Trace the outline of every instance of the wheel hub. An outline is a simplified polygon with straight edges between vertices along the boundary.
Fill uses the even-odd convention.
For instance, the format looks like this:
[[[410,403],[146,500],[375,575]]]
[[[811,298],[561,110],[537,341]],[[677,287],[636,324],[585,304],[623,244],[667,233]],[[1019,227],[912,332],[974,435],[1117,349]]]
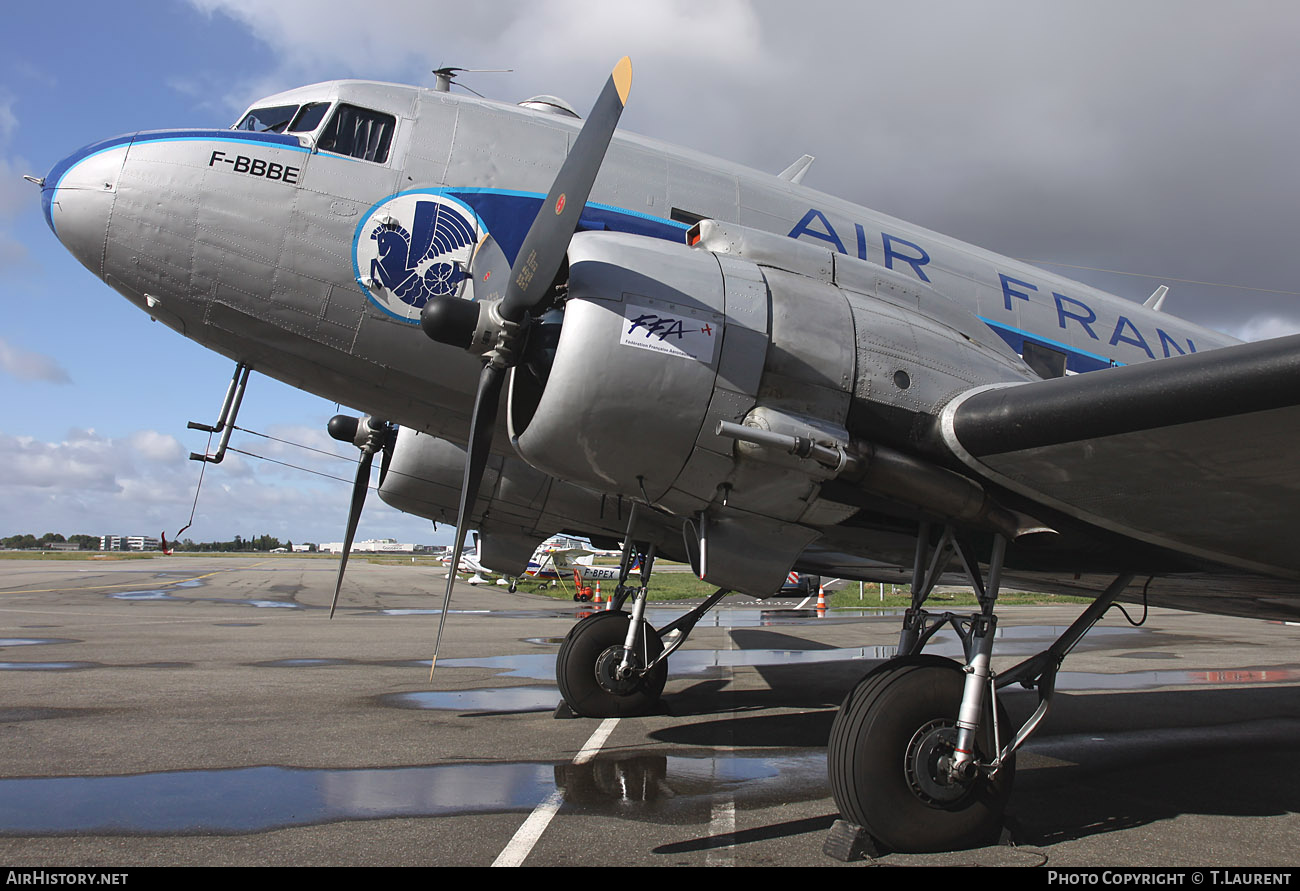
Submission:
[[[957,741],[957,730],[955,724],[948,720],[935,720],[924,725],[914,734],[906,752],[904,768],[909,786],[917,797],[935,806],[948,806],[958,801],[968,793],[970,785],[954,777],[949,769]]]
[[[619,696],[625,696],[636,692],[641,683],[640,666],[639,660],[633,658],[631,669],[624,674],[618,670],[623,661],[624,649],[622,645],[615,645],[605,649],[596,660],[595,669],[596,680],[600,687],[609,693]]]

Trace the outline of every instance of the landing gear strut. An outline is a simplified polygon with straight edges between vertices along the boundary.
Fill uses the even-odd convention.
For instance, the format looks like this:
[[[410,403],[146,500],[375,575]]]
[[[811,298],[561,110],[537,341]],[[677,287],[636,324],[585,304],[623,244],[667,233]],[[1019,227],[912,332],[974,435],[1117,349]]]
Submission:
[[[899,851],[931,851],[976,846],[993,840],[1014,778],[1014,759],[991,772],[978,771],[966,778],[953,771],[959,732],[954,714],[964,683],[961,665],[932,655],[914,655],[886,662],[864,678],[847,698],[833,726],[827,753],[833,794],[844,818],[866,829],[880,846]],[[975,759],[983,763],[997,750],[992,720],[985,720],[976,740]],[[1006,725],[1004,713],[998,723]]]
[[[624,544],[618,585],[610,599],[610,611],[595,613],[575,625],[561,644],[556,665],[557,683],[565,703],[571,711],[586,717],[619,717],[646,714],[655,707],[667,678],[667,657],[684,643],[693,627],[705,613],[730,592],[722,588],[686,614],[657,632],[644,618],[649,580],[655,557],[653,544],[638,551],[632,540],[641,506],[634,503]],[[630,587],[627,583],[634,560],[640,565],[640,585]],[[633,600],[630,614],[621,610],[629,598]]]
[[[828,752],[828,769],[833,794],[843,816],[869,834],[879,846],[898,851],[933,851],[975,846],[995,839],[1014,776],[1014,753],[1000,751],[999,728],[1007,726],[1007,718],[990,694],[990,659],[997,618],[993,615],[1006,541],[995,535],[986,588],[968,544],[958,540],[955,530],[947,526],[933,555],[928,555],[929,527],[921,524],[914,570],[912,605],[905,616],[898,657],[874,669],[852,690],[834,721]],[[954,555],[959,556],[982,610],[965,621],[950,612],[935,616],[923,609],[926,599]],[[943,625],[951,625],[963,639],[967,657],[966,666],[919,651]]]
[[[1131,582],[1132,575],[1120,576],[1047,650],[996,676],[990,665],[996,626],[995,609],[1007,540],[994,534],[986,577],[981,575],[970,544],[946,525],[934,553],[930,555],[930,528],[923,522],[919,531],[913,578],[913,602],[904,619],[898,657],[875,668],[849,694],[835,720],[828,747],[828,771],[833,795],[842,815],[823,849],[844,860],[850,850],[917,852],[949,850],[990,843],[997,838],[1014,777],[1016,751],[1040,723],[1052,701],[1056,674],[1064,657]],[[979,601],[980,612],[967,616],[928,613],[923,604],[954,556],[958,558]],[[1039,707],[1011,739],[1009,719],[997,698],[997,690],[1015,682],[1039,690]],[[945,625],[952,627],[964,645],[966,664],[920,653],[927,641]]]

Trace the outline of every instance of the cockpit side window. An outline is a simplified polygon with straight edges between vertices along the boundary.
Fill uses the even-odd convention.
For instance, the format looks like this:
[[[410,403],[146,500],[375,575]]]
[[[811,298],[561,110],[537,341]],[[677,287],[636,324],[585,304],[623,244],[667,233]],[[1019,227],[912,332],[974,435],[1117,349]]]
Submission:
[[[310,132],[315,130],[320,124],[330,107],[331,102],[316,102],[303,105],[287,130],[292,133]]]
[[[340,104],[316,143],[317,149],[384,164],[387,160],[396,122],[395,116],[346,104]]]
[[[283,105],[270,107],[256,108],[247,113],[233,129],[255,132],[269,132],[282,133],[289,124],[298,110],[298,105]]]

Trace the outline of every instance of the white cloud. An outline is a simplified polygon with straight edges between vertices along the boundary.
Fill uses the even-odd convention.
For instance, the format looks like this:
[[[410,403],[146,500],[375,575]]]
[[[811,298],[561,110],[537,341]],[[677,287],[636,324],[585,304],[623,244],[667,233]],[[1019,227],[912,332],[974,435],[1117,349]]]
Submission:
[[[17,128],[18,122],[13,110],[14,98],[6,93],[0,93],[0,143],[7,142]]]
[[[62,384],[71,383],[71,378],[65,369],[53,358],[43,354],[27,351],[15,346],[0,337],[0,369],[12,376],[22,380],[39,381]],[[0,265],[3,265],[4,245],[0,241]]]
[[[0,269],[8,269],[25,261],[28,255],[27,248],[10,230],[12,221],[18,214],[39,202],[39,192],[32,184],[22,180],[23,175],[34,173],[34,168],[23,158],[0,155]],[[13,98],[0,91],[0,148],[6,147],[18,124],[18,120],[13,110]]]
[[[1229,333],[1243,341],[1258,341],[1300,333],[1300,320],[1267,315],[1258,315],[1250,318]]]
[[[311,444],[328,450],[334,441],[320,442],[319,432],[308,428],[286,427],[270,431],[285,442],[277,443],[236,432],[230,443],[235,447],[342,478],[343,482],[230,452],[222,463],[204,467],[188,459],[189,449],[172,436],[153,430],[138,430],[119,437],[107,437],[92,429],[73,429],[58,443],[0,432],[0,503],[22,505],[22,510],[6,516],[0,535],[29,532],[165,534],[170,538],[189,521],[201,470],[204,476],[192,527],[184,535],[197,540],[221,540],[266,534],[293,541],[329,541],[342,539],[356,455],[335,458],[310,452],[293,443]],[[388,508],[372,492],[362,518],[358,537],[391,537],[424,543],[449,538],[447,533],[435,537],[430,523]]]
[[[223,74],[227,111],[241,109],[260,96],[315,81],[354,76],[432,85],[431,69],[446,65],[468,68],[511,68],[512,75],[465,75],[462,80],[479,91],[496,97],[522,99],[540,92],[559,94],[581,106],[593,99],[609,69],[621,55],[631,55],[636,68],[659,72],[661,85],[674,104],[683,95],[711,95],[722,81],[742,79],[752,85],[764,68],[761,21],[749,2],[726,0],[704,4],[670,0],[650,4],[586,0],[501,5],[433,2],[426,0],[376,0],[359,12],[352,0],[285,0],[272,4],[249,0],[189,0],[192,6],[207,15],[221,14],[245,25],[252,36],[273,49],[273,67],[232,85],[229,74]],[[193,91],[193,79],[172,84],[180,91]],[[733,103],[727,102],[712,110],[725,118]]]
[[[143,430],[130,434],[126,439],[126,446],[133,454],[146,461],[155,462],[172,462],[187,457],[187,452],[174,437],[151,430]]]

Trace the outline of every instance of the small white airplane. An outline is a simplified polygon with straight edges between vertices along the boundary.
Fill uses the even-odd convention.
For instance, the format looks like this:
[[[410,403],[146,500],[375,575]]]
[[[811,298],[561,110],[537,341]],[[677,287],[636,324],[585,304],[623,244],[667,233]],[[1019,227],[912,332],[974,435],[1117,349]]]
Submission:
[[[39,181],[49,227],[82,264],[155,319],[239,364],[222,416],[233,415],[249,368],[369,413],[331,421],[331,433],[361,450],[347,532],[354,533],[376,453],[382,453],[379,494],[392,506],[458,527],[457,564],[466,526],[480,530],[482,564],[516,576],[548,535],[571,530],[606,548],[624,541],[613,610],[576,623],[557,658],[557,682],[568,705],[586,717],[635,714],[651,708],[664,689],[668,656],[728,590],[769,597],[792,570],[858,580],[912,578],[913,603],[903,622],[898,657],[868,674],[844,703],[827,747],[831,786],[844,819],[881,848],[928,851],[978,844],[997,834],[1019,748],[1051,705],[1058,666],[1083,633],[1117,600],[1290,620],[1300,618],[1300,461],[1300,336],[1244,345],[1164,312],[1162,289],[1143,306],[800,185],[809,158],[774,176],[615,130],[632,82],[628,60],[618,63],[586,120],[553,96],[513,105],[437,90],[355,81],[320,83],[257,101],[232,129],[161,130],[121,135],[72,152]],[[1005,579],[1035,590],[1091,594],[1097,600],[1044,653],[992,675],[997,595]],[[687,562],[719,591],[678,622],[657,630],[644,621],[645,582],[657,553]],[[951,565],[974,586],[982,606],[969,617],[926,610],[928,593]],[[996,702],[998,690],[1016,682],[1039,690],[1040,709],[1016,730]],[[943,626],[958,628],[968,655],[957,662],[921,652]],[[643,583],[625,585],[637,555]]]
[[[617,567],[591,565],[596,552],[579,547],[566,547],[574,541],[566,537],[556,536],[542,543],[530,558],[526,568],[517,576],[504,576],[497,583],[507,583],[512,594],[516,589],[518,578],[549,580],[569,579],[576,571],[581,581],[616,580],[620,577]],[[476,533],[474,550],[462,553],[456,573],[471,576],[466,582],[473,585],[490,583],[485,576],[499,574],[484,564],[482,558],[482,538]],[[443,557],[443,564],[449,566],[452,557]]]

